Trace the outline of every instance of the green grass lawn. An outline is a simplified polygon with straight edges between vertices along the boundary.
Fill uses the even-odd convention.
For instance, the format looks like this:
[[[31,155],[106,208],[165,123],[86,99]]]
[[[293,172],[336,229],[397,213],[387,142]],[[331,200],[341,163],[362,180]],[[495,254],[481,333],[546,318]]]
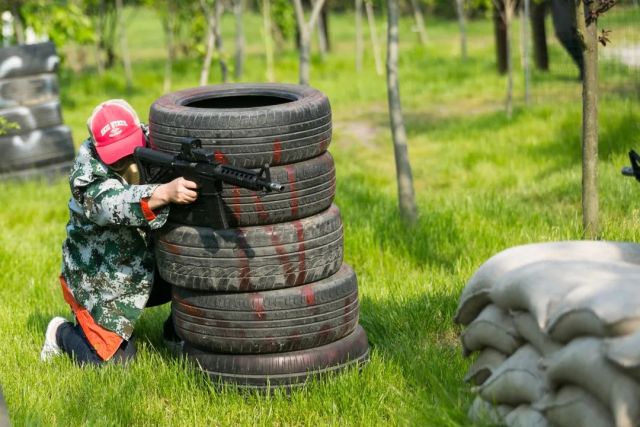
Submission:
[[[511,121],[504,116],[505,79],[494,72],[492,27],[487,20],[470,24],[470,57],[464,64],[458,57],[457,24],[428,20],[429,46],[419,47],[408,18],[401,23],[401,91],[420,218],[416,228],[406,229],[398,219],[393,151],[389,129],[384,75],[377,77],[369,45],[365,57],[365,69],[358,75],[354,69],[353,15],[332,17],[334,51],[323,61],[314,55],[311,84],[329,95],[334,113],[334,135],[330,150],[336,159],[338,182],[336,201],[342,212],[345,228],[345,259],[358,273],[361,299],[361,320],[372,346],[371,361],[361,372],[351,372],[310,385],[289,395],[277,392],[270,396],[238,393],[235,389],[215,390],[203,377],[169,356],[160,343],[161,327],[170,307],[147,309],[138,326],[138,359],[128,367],[78,368],[66,357],[45,365],[38,360],[46,325],[53,315],[71,315],[57,284],[69,193],[66,180],[17,184],[0,183],[0,302],[0,380],[14,425],[390,425],[467,426],[466,412],[473,396],[462,380],[470,361],[462,358],[458,337],[460,330],[451,320],[462,288],[475,269],[492,254],[512,246],[532,242],[581,238],[580,88],[575,67],[551,36],[551,72],[533,72],[533,102],[524,106],[522,76],[516,56],[516,109]],[[602,235],[603,239],[639,241],[640,185],[619,175],[629,148],[640,148],[640,72],[603,61],[599,168]],[[120,69],[99,77],[92,69],[78,74],[62,69],[61,86],[65,120],[72,128],[77,146],[86,136],[85,120],[96,104],[107,98],[126,97],[145,120],[151,103],[162,94],[163,55],[161,26],[152,11],[138,10],[129,31],[136,87],[128,94]],[[265,81],[259,16],[246,16],[248,51],[244,81]],[[640,19],[639,9],[618,9],[603,23],[615,29],[612,39],[640,42],[636,24]],[[282,82],[297,82],[297,55],[289,47],[276,56],[276,78]],[[181,58],[175,66],[173,90],[197,85],[199,63]],[[231,59],[233,25],[231,15],[223,24]],[[214,65],[210,82],[219,82],[219,71]],[[379,21],[379,34],[384,36],[384,23]]]

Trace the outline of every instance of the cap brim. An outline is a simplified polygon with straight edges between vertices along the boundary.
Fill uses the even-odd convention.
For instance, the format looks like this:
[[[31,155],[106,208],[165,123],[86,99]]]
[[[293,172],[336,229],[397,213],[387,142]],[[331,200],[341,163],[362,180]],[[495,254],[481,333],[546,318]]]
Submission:
[[[112,164],[123,158],[133,154],[136,147],[145,147],[145,142],[144,135],[141,129],[138,126],[138,129],[126,137],[114,143],[104,146],[96,146],[96,150],[102,161],[108,165]]]

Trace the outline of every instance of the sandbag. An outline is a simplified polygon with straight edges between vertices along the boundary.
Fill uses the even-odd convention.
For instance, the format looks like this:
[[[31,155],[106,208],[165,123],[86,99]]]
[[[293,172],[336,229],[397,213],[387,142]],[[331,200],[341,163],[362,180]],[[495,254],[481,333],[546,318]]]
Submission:
[[[602,340],[595,338],[579,338],[572,341],[559,351],[545,359],[543,363],[546,367],[549,381],[556,386],[569,385],[577,385],[591,394],[610,410],[617,427],[632,427],[640,424],[640,385],[606,360],[604,356]]]
[[[620,368],[627,374],[640,381],[640,331],[633,334],[621,337],[608,339],[604,340],[604,350],[606,359]]]
[[[614,422],[608,409],[594,397],[579,387],[573,386],[564,386],[552,397],[540,405],[540,409],[544,414],[549,422],[556,427],[574,427],[578,426],[601,427],[614,427]]]
[[[484,348],[479,354],[476,360],[469,369],[463,381],[477,385],[482,385],[502,363],[506,360],[507,356],[504,354],[492,348]]]
[[[550,425],[542,413],[528,405],[524,404],[519,406],[509,413],[505,418],[505,424],[509,427],[550,427]]]
[[[541,328],[545,327],[552,312],[556,311],[555,307],[564,303],[566,295],[578,288],[593,288],[616,282],[622,277],[635,274],[640,280],[640,266],[618,262],[568,261],[541,261],[514,270],[504,275],[491,290],[490,299],[497,305],[506,310],[528,310]]]
[[[640,264],[640,245],[632,243],[597,241],[565,241],[563,242],[551,242],[530,244],[509,248],[493,256],[482,265],[471,278],[463,290],[455,316],[455,322],[465,325],[469,324],[481,311],[484,307],[490,303],[489,292],[491,288],[503,274],[525,265],[544,260],[559,260],[606,261],[616,261]]]
[[[527,344],[520,348],[501,365],[492,374],[481,386],[475,388],[483,399],[501,404],[516,405],[524,403],[533,403],[542,397],[548,390],[548,385],[544,374],[539,365],[541,356],[531,345]]]
[[[513,408],[507,405],[499,405],[495,406],[478,396],[475,399],[469,409],[468,414],[468,418],[473,422],[479,424],[484,424],[503,425],[505,418]]]
[[[477,350],[481,350],[488,347],[495,349],[507,355],[511,354],[520,346],[521,342],[513,324],[511,317],[504,311],[494,305],[488,305],[480,314],[461,334],[461,339],[463,346],[463,353],[466,356]]]
[[[522,337],[524,341],[532,345],[541,355],[546,356],[551,354],[561,349],[562,345],[554,341],[542,331],[532,315],[527,312],[517,311],[511,313],[516,331]]]
[[[627,335],[635,332],[640,329],[640,268],[632,268],[612,267],[608,270],[600,272],[592,285],[579,288],[565,295],[561,303],[557,306],[549,320],[546,330],[547,334],[553,339],[560,342],[567,342],[579,336],[588,336],[609,337]]]

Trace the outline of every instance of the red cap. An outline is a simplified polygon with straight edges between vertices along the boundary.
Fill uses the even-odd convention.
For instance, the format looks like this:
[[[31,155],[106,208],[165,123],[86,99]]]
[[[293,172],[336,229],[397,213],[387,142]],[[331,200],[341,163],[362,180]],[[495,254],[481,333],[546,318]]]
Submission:
[[[133,154],[135,148],[139,146],[145,146],[145,138],[141,128],[139,119],[135,111],[126,101],[119,99],[113,99],[102,103],[95,108],[87,123],[88,128],[100,159],[108,165],[112,164],[129,155]]]

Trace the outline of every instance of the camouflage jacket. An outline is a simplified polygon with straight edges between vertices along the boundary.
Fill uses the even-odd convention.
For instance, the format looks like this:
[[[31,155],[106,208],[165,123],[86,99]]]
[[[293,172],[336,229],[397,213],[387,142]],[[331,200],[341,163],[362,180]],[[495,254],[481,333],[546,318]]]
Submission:
[[[77,302],[89,311],[96,323],[126,339],[130,338],[135,323],[144,308],[151,291],[155,261],[148,230],[160,228],[167,221],[168,205],[156,211],[156,217],[150,221],[145,217],[141,204],[142,199],[150,197],[158,185],[129,185],[123,178],[100,161],[90,139],[86,139],[80,148],[70,174],[71,198],[69,204],[70,218],[66,228],[67,236],[63,244],[62,275]]]

